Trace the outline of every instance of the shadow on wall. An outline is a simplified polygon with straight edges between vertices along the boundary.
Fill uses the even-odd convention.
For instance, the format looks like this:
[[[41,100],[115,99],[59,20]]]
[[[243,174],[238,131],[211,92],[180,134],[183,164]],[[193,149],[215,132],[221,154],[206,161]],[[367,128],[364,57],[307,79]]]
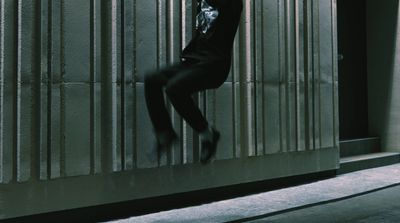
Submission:
[[[379,135],[382,139],[382,147],[384,151],[400,151],[400,141],[397,139],[400,134],[400,101],[397,99],[400,94],[400,29],[398,21],[399,19],[399,0],[389,0],[382,2],[371,0],[367,0],[367,37],[368,85],[368,93],[369,127],[370,135]]]

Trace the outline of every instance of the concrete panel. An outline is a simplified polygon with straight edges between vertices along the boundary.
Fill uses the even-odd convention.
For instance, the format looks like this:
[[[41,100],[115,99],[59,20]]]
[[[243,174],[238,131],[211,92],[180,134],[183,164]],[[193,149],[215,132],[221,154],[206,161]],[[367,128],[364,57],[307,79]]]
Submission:
[[[266,82],[278,83],[281,81],[280,72],[280,65],[282,62],[280,56],[281,45],[280,40],[280,35],[276,35],[280,30],[278,19],[280,14],[279,1],[263,1],[263,28],[263,39],[261,40],[264,46],[263,51],[263,55],[264,57],[262,62],[264,65],[264,75],[263,79],[265,83]]]
[[[15,122],[17,115],[16,102],[15,96],[17,85],[16,83],[6,82],[7,83],[2,83],[1,114],[1,164],[2,169],[0,170],[1,174],[1,182],[6,183],[10,182],[13,178],[13,171],[16,166],[16,159],[15,152],[16,146],[15,139],[17,131],[16,130],[16,122]]]
[[[241,99],[242,97],[240,93],[240,83],[236,82],[234,82],[233,92],[234,114],[235,119],[234,120],[234,146],[233,148],[235,156],[233,157],[237,158],[242,157],[242,153],[241,152],[243,141],[242,142],[243,137],[242,135],[243,129],[241,128],[242,122],[243,124],[241,110]]]
[[[298,114],[297,105],[297,99],[296,95],[297,87],[297,83],[291,82],[293,83],[288,83],[285,87],[287,92],[286,95],[287,110],[285,111],[286,115],[287,133],[286,131],[287,136],[286,141],[287,139],[288,152],[293,152],[298,150],[298,127],[297,116],[298,118],[297,112]]]
[[[136,31],[134,10],[135,2],[130,0],[123,0],[123,9],[124,11],[122,19],[123,19],[124,26],[122,27],[124,32],[122,37],[123,39],[123,69],[123,74],[125,83],[131,83],[134,79],[135,65],[135,31]]]
[[[90,78],[90,41],[91,41],[89,33],[90,29],[90,0],[63,0],[61,3],[61,9],[63,12],[61,20],[62,25],[61,29],[62,41],[62,49],[64,72],[63,77],[66,82],[89,82]],[[81,34],[86,33],[86,36]]]
[[[37,172],[40,171],[37,165],[40,165],[40,160],[38,160],[38,153],[36,153],[37,149],[33,144],[35,139],[33,138],[34,134],[32,123],[37,117],[34,115],[36,114],[33,110],[37,105],[34,104],[34,95],[32,91],[32,84],[24,84],[18,86],[20,93],[20,100],[18,103],[20,107],[17,116],[18,121],[17,128],[17,175],[16,177],[18,182],[26,181],[30,179],[32,173],[33,178],[37,177]]]
[[[265,118],[263,112],[265,100],[263,91],[264,92],[265,91],[263,82],[258,82],[258,80],[255,84],[255,103],[254,107],[255,107],[254,113],[255,117],[255,127],[254,125],[256,138],[255,141],[255,149],[256,155],[260,156],[264,155],[265,145],[265,140],[264,136],[265,128],[264,130],[265,122]]]
[[[331,34],[332,28],[332,9],[331,1],[324,2],[320,2],[320,14],[325,16],[320,16],[320,30],[319,28],[320,36],[320,52],[322,52],[320,59],[320,101],[320,114],[323,114],[332,119],[326,118],[321,119],[321,147],[324,148],[332,147],[334,144],[334,132],[335,128],[334,121],[335,114],[334,105],[334,76],[333,72],[334,66],[332,57],[333,45],[333,38]]]
[[[63,148],[66,148],[62,144],[63,135],[62,134],[63,128],[62,126],[64,122],[63,118],[64,110],[61,99],[62,98],[61,91],[61,84],[52,84],[50,90],[51,92],[49,96],[50,100],[49,120],[49,126],[48,128],[50,135],[49,134],[51,153],[49,159],[51,161],[50,176],[51,179],[60,177],[65,172],[61,173],[61,169],[65,169],[64,163],[65,159],[64,158],[64,152],[61,160],[61,152]]]
[[[312,53],[312,57],[313,65],[312,70],[313,74],[312,87],[313,91],[312,93],[313,97],[312,102],[313,100],[313,121],[314,125],[313,131],[314,135],[313,140],[314,148],[318,150],[321,146],[321,124],[320,124],[322,116],[320,109],[320,82],[321,77],[320,60],[321,55],[320,46],[320,15],[319,4],[320,6],[320,1],[313,1],[311,7],[311,13],[313,18],[312,25],[313,34],[312,35],[313,42],[312,45],[318,47],[314,47]]]
[[[51,50],[49,53],[49,60],[48,62],[50,65],[48,72],[49,72],[49,80],[53,83],[60,83],[62,74],[64,71],[62,64],[61,66],[63,57],[61,53],[62,51],[62,39],[63,41],[62,26],[63,16],[61,12],[61,4],[62,0],[49,0],[50,7],[49,16],[51,21],[50,28],[51,29],[49,35],[51,35],[49,46]]]
[[[64,139],[64,149],[63,149],[65,161],[65,172],[66,176],[87,175],[90,171],[90,96],[90,86],[87,84],[75,84],[70,83],[62,85],[62,100],[64,112],[64,122],[62,132]]]
[[[136,56],[136,74],[139,82],[143,82],[145,74],[157,68],[157,60],[156,60],[158,51],[157,50],[158,41],[157,36],[157,3],[158,2],[154,1],[141,0],[136,2],[135,12],[136,18],[135,22],[136,26],[136,32],[135,43],[137,55]],[[136,6],[140,5],[140,7]]]
[[[18,82],[23,82],[28,83],[32,82],[34,77],[32,74],[34,71],[33,50],[40,50],[35,48],[36,42],[37,41],[34,35],[34,31],[36,26],[34,17],[35,15],[35,6],[33,1],[18,1],[18,25],[17,50],[18,54],[17,59],[17,78]]]
[[[214,94],[215,100],[213,106],[213,114],[214,118],[208,117],[213,120],[213,124],[220,130],[221,134],[221,138],[219,143],[216,157],[218,160],[223,159],[232,159],[233,157],[234,137],[233,134],[234,124],[233,120],[235,120],[233,110],[234,112],[233,106],[234,107],[232,95],[232,84],[228,82],[222,85],[217,91],[216,89]]]
[[[144,96],[144,87],[142,83],[136,83],[136,112],[137,116],[136,123],[137,133],[136,131],[137,148],[135,156],[137,164],[137,168],[147,168],[154,167],[158,166],[157,159],[157,152],[155,149],[155,139],[151,122],[148,114]]]
[[[123,111],[122,115],[123,115],[122,119],[124,121],[122,129],[123,133],[121,136],[123,140],[122,150],[125,161],[123,168],[127,170],[130,170],[134,168],[136,164],[134,155],[136,150],[136,109],[136,103],[135,99],[136,93],[135,91],[136,89],[133,84],[125,84],[125,92],[123,93],[124,103]]]
[[[17,29],[15,26],[17,23],[17,16],[18,14],[16,9],[17,7],[17,1],[13,0],[5,0],[1,2],[1,20],[2,18],[0,33],[1,31],[1,82],[12,84],[15,80],[16,74],[17,52],[14,47],[17,45],[17,39],[15,38],[17,34]]]
[[[281,149],[281,137],[282,133],[281,120],[281,116],[280,107],[275,105],[279,105],[281,99],[279,90],[280,86],[276,84],[265,84],[264,99],[265,100],[264,107],[264,112],[263,116],[265,119],[264,123],[264,127],[265,131],[264,130],[265,154],[271,154],[278,153]]]

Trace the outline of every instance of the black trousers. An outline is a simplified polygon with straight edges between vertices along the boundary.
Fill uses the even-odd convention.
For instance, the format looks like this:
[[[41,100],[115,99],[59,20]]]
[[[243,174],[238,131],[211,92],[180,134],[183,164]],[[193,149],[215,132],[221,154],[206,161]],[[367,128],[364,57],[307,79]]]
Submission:
[[[193,99],[191,94],[208,89],[213,89],[217,88],[223,84],[227,78],[230,68],[230,59],[217,61],[207,61],[187,60],[146,75],[145,78],[145,97],[149,114],[156,133],[173,133],[173,129],[171,121],[165,105],[163,91],[164,87],[167,95],[175,109],[185,120],[192,128],[198,132],[202,132],[208,128],[208,123]]]

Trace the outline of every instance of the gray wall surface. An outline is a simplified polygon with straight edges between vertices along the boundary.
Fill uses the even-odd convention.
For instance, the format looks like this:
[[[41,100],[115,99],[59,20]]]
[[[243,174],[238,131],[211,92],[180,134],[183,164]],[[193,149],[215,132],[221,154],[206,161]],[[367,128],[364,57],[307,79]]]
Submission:
[[[377,1],[369,0],[367,3],[367,22],[368,76],[368,97],[369,127],[370,135],[377,135],[381,137],[382,149],[386,151],[400,151],[400,143],[399,139],[400,131],[400,112],[399,114],[400,104],[399,98],[400,92],[400,55],[400,41],[399,4],[398,0]]]
[[[18,216],[143,198],[228,185],[329,170],[338,168],[338,97],[336,29],[336,0],[244,0],[244,9],[239,32],[235,41],[232,70],[227,82],[219,89],[197,94],[196,98],[207,117],[223,133],[214,162],[205,166],[199,164],[199,141],[195,132],[170,108],[176,130],[180,133],[181,143],[158,162],[153,149],[154,138],[145,105],[143,90],[143,77],[149,71],[178,61],[180,51],[190,40],[193,30],[195,1],[188,0],[0,0],[0,219]]]

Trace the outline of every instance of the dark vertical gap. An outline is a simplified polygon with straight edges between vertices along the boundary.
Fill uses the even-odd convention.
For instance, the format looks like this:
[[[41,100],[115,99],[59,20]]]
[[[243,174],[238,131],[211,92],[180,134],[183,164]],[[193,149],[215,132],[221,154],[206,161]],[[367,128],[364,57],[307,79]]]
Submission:
[[[90,0],[90,173],[91,175],[95,174],[95,158],[96,160],[95,153],[95,121],[96,117],[95,112],[95,82],[96,84],[95,75],[95,69],[94,65],[95,61],[95,35],[94,31],[95,21],[94,22],[95,17],[95,13],[94,0]]]
[[[41,156],[40,152],[41,142],[41,109],[41,82],[42,68],[41,64],[42,42],[42,34],[41,30],[42,26],[41,1],[33,1],[34,7],[33,14],[34,22],[33,20],[32,39],[34,44],[32,48],[32,56],[31,54],[33,65],[33,78],[32,93],[33,97],[32,104],[32,115],[31,124],[32,136],[31,140],[32,150],[32,156],[31,171],[34,171],[30,174],[34,180],[39,180],[41,173]],[[38,51],[40,56],[37,56]]]
[[[17,149],[18,145],[18,123],[17,125],[18,119],[18,76],[18,62],[20,54],[19,49],[18,51],[19,46],[19,42],[18,39],[20,38],[18,30],[19,30],[19,3],[17,0],[14,6],[15,13],[14,16],[14,30],[13,28],[15,38],[14,45],[14,52],[16,52],[14,64],[14,75],[15,73],[13,80],[14,84],[13,85],[14,89],[13,90],[14,95],[13,98],[14,102],[13,103],[13,129],[12,131],[13,135],[12,158],[13,161],[12,166],[12,182],[17,182],[18,174],[18,161],[17,159],[18,153]]]
[[[121,54],[121,137],[121,162],[122,170],[126,169],[126,140],[125,126],[126,128],[125,121],[126,112],[125,109],[125,79],[126,81],[125,74],[125,6],[124,1],[126,0],[121,0],[121,14],[120,12],[121,20],[121,48],[120,46]]]
[[[244,159],[248,157],[248,152],[247,148],[242,144],[249,141],[243,129],[247,129],[246,124],[245,110],[245,106],[243,106],[245,103],[243,95],[246,91],[245,86],[246,80],[244,76],[245,75],[239,75],[239,89],[240,99],[239,103],[240,107],[240,128],[241,126],[240,135],[241,144],[240,153],[240,159]],[[245,50],[246,45],[245,41],[246,33],[246,24],[244,19],[245,15],[246,14],[244,13],[242,18],[243,18],[241,22],[240,23],[239,33],[240,37],[239,42],[239,55],[244,56],[242,55],[246,55],[246,48]],[[241,73],[246,73],[245,69],[246,65],[246,64],[245,60],[240,60],[239,65],[240,66],[239,71]],[[244,9],[243,11],[245,12],[245,8],[246,6],[244,4]]]
[[[234,63],[236,56],[237,55],[233,54],[231,60],[231,81],[232,93],[231,98],[232,102],[233,102],[231,107],[232,113],[232,117],[231,122],[233,123],[232,134],[232,141],[231,141],[233,146],[232,147],[232,158],[237,158],[236,153],[236,146],[237,148],[236,141],[236,127],[235,123],[236,117],[236,106],[235,99],[236,97],[235,80],[234,76],[236,75],[236,71],[234,68]]]
[[[102,114],[101,139],[101,160],[102,172],[107,173],[113,170],[112,147],[112,130],[113,126],[112,119],[112,98],[110,97],[112,94],[112,81],[111,58],[111,27],[112,23],[111,18],[111,12],[112,8],[111,5],[111,1],[101,1],[101,69],[101,106]]]
[[[160,33],[161,25],[160,18],[161,20],[160,7],[161,7],[160,2],[159,0],[156,1],[157,19],[157,31],[156,29],[157,35],[157,48],[156,46],[157,54],[157,67],[159,70],[161,62],[160,55]],[[157,164],[159,168],[161,165],[161,154],[159,150],[157,150]],[[135,12],[134,14],[136,14]]]
[[[281,20],[282,13],[281,4],[281,0],[277,0],[277,5],[278,17],[277,21],[278,25],[278,55],[279,61],[278,59],[279,65],[279,92],[279,126],[279,140],[280,146],[279,151],[283,153],[283,128],[282,109],[282,60],[282,40],[281,42],[282,36],[282,27],[281,23],[282,19]]]
[[[317,25],[318,23],[316,34],[317,34],[318,48],[318,74],[318,101],[319,99],[318,106],[319,106],[318,110],[319,128],[318,126],[319,134],[319,143],[318,148],[322,148],[323,142],[322,131],[322,115],[323,115],[321,111],[322,109],[322,102],[321,104],[322,99],[321,82],[322,82],[321,77],[321,46],[320,48],[321,42],[321,37],[320,32],[321,34],[320,19],[321,15],[320,14],[320,3],[318,0],[316,4],[317,6]]]
[[[305,84],[304,89],[304,94],[305,101],[304,105],[305,109],[305,146],[306,150],[310,150],[310,127],[309,112],[310,114],[309,107],[309,74],[310,76],[309,70],[310,72],[309,65],[309,32],[309,14],[308,16],[309,10],[308,6],[309,4],[309,0],[304,0],[303,5],[303,17],[304,19],[303,24],[304,36],[303,34],[304,48],[304,56],[303,54],[304,60],[304,76],[305,74],[304,81]]]
[[[264,110],[266,106],[265,105],[265,85],[267,84],[265,78],[266,80],[265,75],[267,75],[266,71],[265,70],[265,64],[263,63],[265,60],[266,55],[265,57],[266,52],[264,39],[265,38],[264,33],[265,35],[264,28],[265,28],[266,31],[268,27],[264,27],[264,19],[265,14],[264,9],[264,1],[261,1],[261,5],[260,6],[262,9],[261,22],[261,26],[263,31],[261,33],[261,44],[262,52],[261,50],[262,60],[262,68],[263,66],[261,80],[262,93],[261,98],[262,96],[262,115],[261,113],[262,121],[262,136],[261,134],[263,145],[263,154],[261,155],[265,155],[267,151],[266,150],[267,145],[265,136],[266,134],[266,122],[267,120],[265,116],[269,114]]]
[[[4,7],[4,3],[0,1],[0,23],[1,21],[0,28],[0,48],[1,52],[0,59],[0,66],[2,66],[0,74],[0,107],[1,105],[0,112],[0,123],[3,123],[0,127],[0,137],[2,137],[1,141],[0,142],[0,184],[4,182],[4,140],[3,136],[4,132],[4,125],[3,127],[4,119],[4,86],[4,54],[4,31],[5,29],[4,24],[5,12]]]
[[[138,157],[137,152],[137,122],[137,101],[135,98],[133,101],[133,114],[128,114],[133,116],[132,122],[133,121],[132,127],[134,131],[132,131],[132,139],[133,143],[132,144],[133,148],[132,155],[132,162],[133,160],[132,168],[134,169],[138,166],[138,162],[137,157]],[[136,65],[136,30],[136,1],[133,1],[132,4],[133,30],[133,53],[133,65],[134,67],[132,77],[132,90],[135,97],[136,97],[136,83],[137,79],[136,78],[137,74]]]
[[[53,39],[52,30],[53,23],[52,16],[52,9],[53,7],[52,0],[48,0],[48,25],[47,30],[48,34],[47,55],[47,62],[48,60],[47,69],[48,70],[46,83],[47,85],[47,127],[47,175],[48,179],[51,179],[52,159],[51,160],[52,154],[52,149],[51,145],[52,133],[51,129],[52,129],[51,123],[52,109],[52,99],[51,95],[52,91],[52,75],[53,71],[52,60],[52,55],[53,47],[52,43]]]
[[[184,164],[184,146],[183,141],[184,141],[183,137],[182,138],[180,141],[180,163],[178,164]],[[179,14],[181,19],[179,21],[179,26],[181,31],[182,29],[182,18],[186,20],[186,16],[185,18],[182,17],[183,13],[183,11],[181,11],[186,9],[183,9],[183,5],[182,1],[179,1]],[[184,33],[180,35],[180,44],[179,51],[181,51],[182,47],[183,40],[185,37],[186,33]],[[184,125],[184,121],[181,117],[180,130],[181,128],[181,135],[183,136],[183,133],[184,129],[183,130]]]
[[[254,117],[252,121],[253,122],[254,134],[253,138],[255,147],[254,156],[256,156],[261,155],[258,153],[258,149],[260,145],[258,143],[258,128],[257,121],[259,117],[258,110],[257,100],[259,95],[257,93],[258,88],[257,71],[258,62],[257,53],[257,41],[258,43],[257,36],[257,22],[259,19],[259,15],[257,15],[253,12],[256,12],[256,3],[257,2],[253,1],[251,9],[252,12],[250,16],[251,16],[252,23],[250,35],[252,36],[251,41],[253,45],[251,46],[252,50],[251,54],[253,59],[252,70],[252,74],[253,82],[252,80],[253,88],[253,95],[252,99],[254,107]]]
[[[311,88],[312,96],[311,94],[312,99],[311,106],[312,106],[311,117],[313,125],[312,130],[312,148],[316,150],[316,138],[315,140],[316,132],[316,126],[315,105],[315,68],[315,64],[314,55],[315,45],[314,24],[314,1],[312,0],[310,2],[310,6],[311,14],[310,12],[311,19],[310,17],[311,23],[310,21],[311,33],[311,58],[310,56],[311,61],[311,65],[310,69],[311,73]]]
[[[295,86],[295,140],[295,151],[299,151],[300,149],[300,124],[299,126],[300,118],[300,99],[299,90],[300,86],[299,67],[299,52],[300,46],[298,40],[299,32],[298,34],[299,30],[297,27],[299,27],[299,11],[298,4],[299,4],[298,0],[295,0],[293,4],[293,11],[292,9],[293,17],[293,38],[294,52],[293,56],[294,62]]]
[[[64,14],[64,0],[60,0],[60,46],[61,44],[60,51],[60,67],[61,65],[60,72],[61,72],[60,79],[60,137],[60,177],[65,177],[66,175],[66,167],[65,156],[66,158],[65,149],[65,139],[64,135],[65,129],[65,116],[66,118],[65,109],[65,85],[64,87],[65,82],[64,77],[65,79],[65,57],[64,59],[65,49],[64,50],[65,45],[64,32],[65,32],[64,28],[64,19],[65,21]]]
[[[289,56],[290,44],[289,40],[290,32],[290,25],[288,28],[288,23],[289,19],[287,13],[287,12],[290,8],[289,0],[285,0],[284,7],[284,20],[285,44],[285,92],[286,90],[285,98],[285,102],[286,130],[286,141],[287,145],[286,146],[287,152],[290,152],[291,148],[291,124],[289,109],[290,111],[290,75],[289,77],[290,71],[290,54]]]
[[[369,136],[368,125],[368,111],[367,66],[367,54],[366,5],[366,1],[362,0],[349,1],[343,0],[338,0],[337,3],[338,16],[337,14],[338,28],[338,48],[339,54],[343,55],[343,59],[339,61],[338,69],[339,79],[339,108],[340,138],[342,140],[349,139],[364,138]]]
[[[170,50],[171,42],[172,41],[170,34],[171,32],[170,15],[169,13],[171,9],[172,10],[170,1],[166,1],[166,8],[165,12],[166,18],[166,42],[166,57],[167,65],[169,66],[171,63],[171,48]],[[168,150],[166,154],[167,154],[167,165],[171,165],[173,163],[172,156],[172,150],[175,148],[171,148],[173,149]],[[167,109],[169,108],[170,109],[171,108],[169,100],[167,98],[166,103],[168,104]]]

